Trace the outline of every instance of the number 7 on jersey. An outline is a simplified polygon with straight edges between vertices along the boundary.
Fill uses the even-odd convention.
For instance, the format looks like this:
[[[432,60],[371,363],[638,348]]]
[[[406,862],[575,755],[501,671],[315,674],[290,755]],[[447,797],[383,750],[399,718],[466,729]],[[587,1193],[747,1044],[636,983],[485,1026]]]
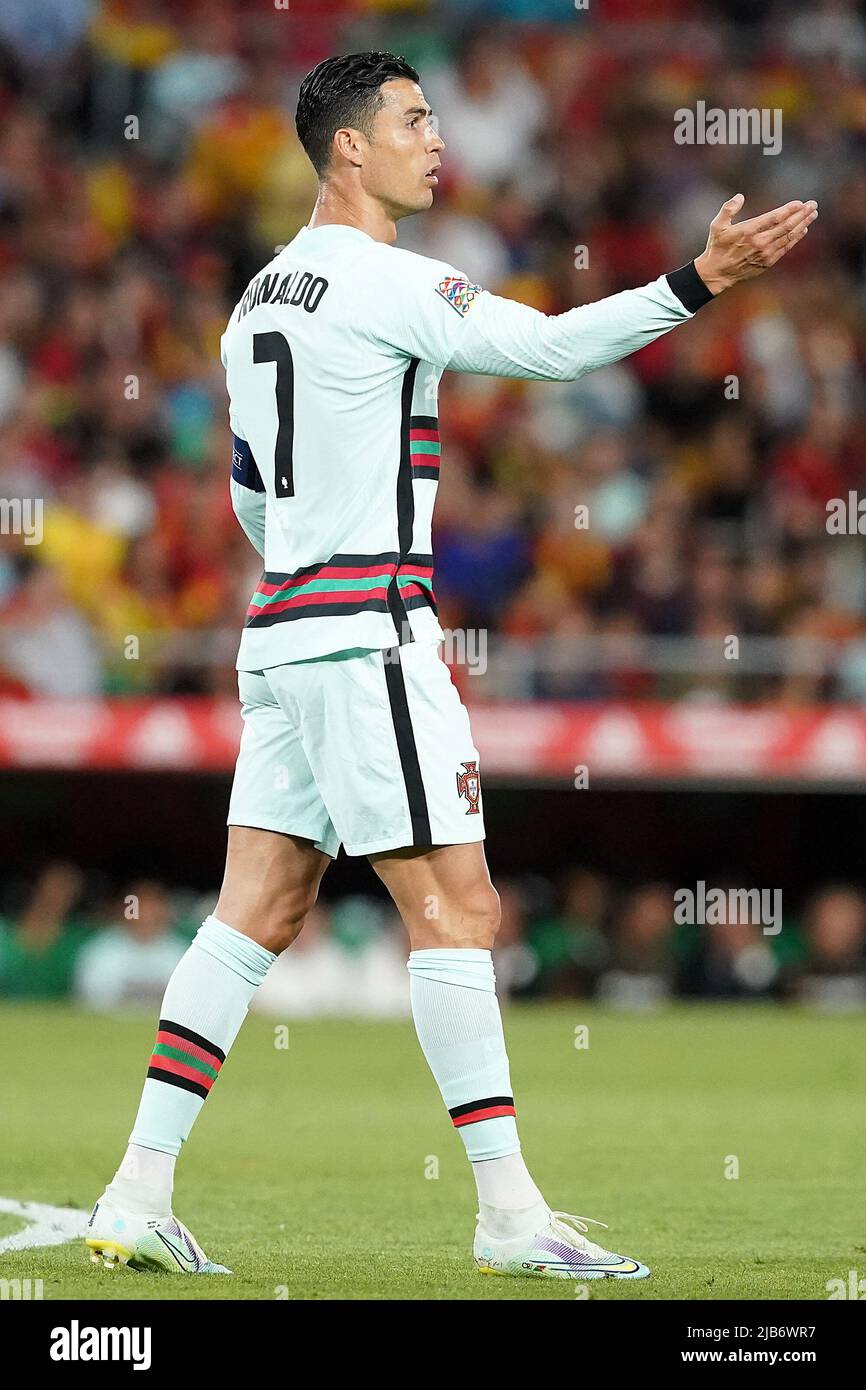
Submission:
[[[292,354],[288,341],[280,331],[253,334],[253,360],[255,364],[272,362],[276,364],[275,396],[278,422],[274,454],[274,485],[276,498],[294,497],[293,472],[293,419],[294,375]]]

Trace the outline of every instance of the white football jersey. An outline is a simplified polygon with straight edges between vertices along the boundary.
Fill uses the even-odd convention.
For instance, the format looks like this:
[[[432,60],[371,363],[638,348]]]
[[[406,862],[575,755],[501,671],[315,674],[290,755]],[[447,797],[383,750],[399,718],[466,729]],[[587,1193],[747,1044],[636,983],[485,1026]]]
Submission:
[[[376,241],[358,228],[342,224],[303,229],[251,282],[234,311],[221,341],[234,437],[231,494],[240,523],[264,559],[264,573],[251,598],[236,665],[247,672],[354,648],[382,649],[407,641],[441,641],[434,594],[431,527],[440,460],[437,390],[443,369],[562,381],[625,356],[686,319],[710,296],[691,265],[640,288],[553,317],[484,291],[452,266]]]

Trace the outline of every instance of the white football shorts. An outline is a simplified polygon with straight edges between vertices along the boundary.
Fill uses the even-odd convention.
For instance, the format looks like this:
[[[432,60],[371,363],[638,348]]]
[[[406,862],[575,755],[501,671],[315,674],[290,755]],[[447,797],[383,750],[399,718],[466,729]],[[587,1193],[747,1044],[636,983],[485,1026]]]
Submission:
[[[435,643],[410,643],[388,649],[345,653],[238,674],[244,724],[226,823],[265,829],[307,838],[333,858],[342,843],[349,855],[363,855],[405,847],[475,842],[485,838],[477,749],[473,745],[468,715]]]

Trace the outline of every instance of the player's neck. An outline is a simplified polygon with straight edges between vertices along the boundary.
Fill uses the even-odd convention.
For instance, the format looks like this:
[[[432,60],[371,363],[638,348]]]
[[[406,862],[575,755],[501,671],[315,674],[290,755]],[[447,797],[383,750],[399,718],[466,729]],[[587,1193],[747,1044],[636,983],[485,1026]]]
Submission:
[[[331,225],[345,225],[357,228],[375,240],[390,245],[396,241],[396,221],[386,213],[378,202],[372,199],[365,199],[363,204],[347,199],[331,186],[323,186],[320,191],[308,224],[311,229]]]

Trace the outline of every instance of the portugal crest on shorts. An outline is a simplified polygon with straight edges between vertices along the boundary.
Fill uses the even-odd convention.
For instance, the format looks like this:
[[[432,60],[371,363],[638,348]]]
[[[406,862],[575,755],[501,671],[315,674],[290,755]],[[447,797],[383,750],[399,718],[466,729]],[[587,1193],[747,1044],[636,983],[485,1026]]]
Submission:
[[[456,774],[458,796],[465,796],[469,803],[467,815],[480,813],[479,801],[480,793],[480,775],[477,765],[477,761],[462,762],[465,772]]]

